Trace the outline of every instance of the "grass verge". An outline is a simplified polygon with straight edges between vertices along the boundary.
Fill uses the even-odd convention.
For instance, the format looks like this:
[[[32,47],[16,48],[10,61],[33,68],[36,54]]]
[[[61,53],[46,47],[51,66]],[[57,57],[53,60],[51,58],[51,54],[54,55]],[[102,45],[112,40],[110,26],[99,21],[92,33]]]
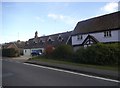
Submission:
[[[65,61],[57,60],[50,58],[49,59],[44,57],[34,57],[29,60],[37,60],[38,61],[51,63],[62,64],[68,65],[77,66],[89,68],[93,68],[98,69],[105,70],[118,71],[118,66],[107,66],[95,65],[85,64],[77,63],[69,62]]]

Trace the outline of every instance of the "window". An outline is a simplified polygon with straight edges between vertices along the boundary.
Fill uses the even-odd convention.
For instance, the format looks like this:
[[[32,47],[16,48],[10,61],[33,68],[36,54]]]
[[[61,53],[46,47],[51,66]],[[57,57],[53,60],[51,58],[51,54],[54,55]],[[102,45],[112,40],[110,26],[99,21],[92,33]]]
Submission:
[[[48,41],[52,41],[52,39],[48,39]]]
[[[77,38],[77,40],[82,40],[83,39],[82,35],[78,35]]]
[[[53,42],[54,41],[50,36],[47,41],[51,42],[52,41]]]
[[[39,44],[42,45],[44,44],[44,41],[43,40],[39,40]]]
[[[106,30],[104,33],[104,37],[106,37]]]
[[[36,43],[38,42],[34,41],[35,44],[38,44]]]
[[[111,31],[109,31],[109,37],[113,36],[111,35]]]
[[[111,31],[105,31],[104,33],[104,37],[111,37],[112,35],[111,36]]]
[[[63,38],[60,36],[57,38],[60,40]]]
[[[50,36],[47,40],[47,41],[51,41],[51,37]]]
[[[63,41],[64,40],[61,36],[60,34],[57,39],[59,41]]]

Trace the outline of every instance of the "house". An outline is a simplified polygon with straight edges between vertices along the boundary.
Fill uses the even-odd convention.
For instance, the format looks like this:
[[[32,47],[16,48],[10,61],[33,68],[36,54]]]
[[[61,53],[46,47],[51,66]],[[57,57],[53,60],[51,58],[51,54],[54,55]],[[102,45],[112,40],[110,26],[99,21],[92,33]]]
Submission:
[[[34,38],[29,39],[26,43],[24,49],[24,55],[29,56],[30,56],[33,51],[38,51],[42,53],[45,51],[46,47],[51,46],[54,48],[55,48],[62,44],[71,44],[71,40],[70,42],[71,38],[70,36],[71,34],[71,30],[70,32],[66,32],[62,33],[54,34],[51,35],[38,37],[38,34],[36,30]]]
[[[11,42],[3,44],[2,45],[2,49],[13,48],[16,50],[18,50],[20,55],[23,55],[23,51],[25,43],[25,42],[19,40],[15,42]]]
[[[2,45],[2,49],[15,48],[13,49],[18,50],[18,48],[14,42],[9,42],[11,43],[6,43]]]
[[[18,40],[17,42],[14,42],[17,47],[18,47],[20,54],[20,55],[24,55],[23,54],[24,49],[25,43],[26,42]]]
[[[88,46],[92,46],[90,45],[95,44],[99,42],[102,43],[111,43],[120,42],[119,34],[120,32],[120,11],[116,12],[113,13],[109,14],[108,14],[101,16],[97,17],[82,21],[78,22],[74,30],[71,35],[72,37],[72,46],[73,46],[75,51],[81,46],[87,47]]]

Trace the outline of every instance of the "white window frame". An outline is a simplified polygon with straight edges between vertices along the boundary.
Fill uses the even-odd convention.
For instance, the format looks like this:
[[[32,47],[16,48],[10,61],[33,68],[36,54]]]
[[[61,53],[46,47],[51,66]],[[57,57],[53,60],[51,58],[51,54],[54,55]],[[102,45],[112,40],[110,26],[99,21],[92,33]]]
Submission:
[[[111,31],[104,31],[104,37],[112,37]]]
[[[77,35],[77,40],[82,40],[83,39],[83,35]]]

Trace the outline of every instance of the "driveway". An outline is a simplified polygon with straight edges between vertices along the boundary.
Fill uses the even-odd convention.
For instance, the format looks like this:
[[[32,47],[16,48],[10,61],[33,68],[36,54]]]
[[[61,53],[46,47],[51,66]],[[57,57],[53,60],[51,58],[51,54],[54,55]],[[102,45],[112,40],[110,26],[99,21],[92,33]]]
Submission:
[[[18,57],[14,57],[10,58],[4,57],[4,59],[7,59],[18,62],[24,62],[28,60],[28,59],[32,57],[30,56],[22,56]]]

